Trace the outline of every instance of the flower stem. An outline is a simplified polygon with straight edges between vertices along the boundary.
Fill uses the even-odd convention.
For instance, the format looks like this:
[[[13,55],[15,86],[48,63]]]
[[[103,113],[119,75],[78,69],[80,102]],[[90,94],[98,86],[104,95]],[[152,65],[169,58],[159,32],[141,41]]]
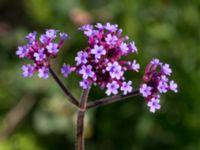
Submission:
[[[88,88],[84,90],[83,90],[79,106],[78,114],[77,119],[77,126],[76,141],[76,150],[83,150],[85,149],[84,140],[84,119],[86,108],[87,101],[89,92],[90,91],[90,87]]]
[[[121,95],[123,94],[108,97],[93,101],[88,103],[87,105],[87,109],[94,108],[100,106],[105,105],[116,102],[123,101],[125,99],[136,96],[140,94],[139,91],[140,90],[136,90],[126,95]]]
[[[78,101],[69,91],[60,80],[56,74],[50,66],[49,69],[52,76],[57,83],[60,87],[64,93],[65,93],[68,98],[69,101],[76,106],[79,107],[79,102]]]

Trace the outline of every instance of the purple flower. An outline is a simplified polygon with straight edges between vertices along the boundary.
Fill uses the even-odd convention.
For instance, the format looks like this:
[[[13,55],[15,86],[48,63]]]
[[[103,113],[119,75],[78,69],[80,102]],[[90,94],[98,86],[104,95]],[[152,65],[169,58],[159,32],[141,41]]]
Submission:
[[[130,42],[132,43],[129,43],[128,47],[130,52],[134,53],[135,51],[137,53],[138,52],[137,47],[136,47],[134,42]]]
[[[40,37],[40,42],[44,44],[46,44],[48,41],[48,36],[47,38],[46,34],[42,34]]]
[[[68,34],[64,33],[60,33],[60,36],[61,40],[65,40],[70,38]]]
[[[160,81],[157,87],[158,91],[161,93],[166,93],[168,89],[168,86],[166,82]]]
[[[120,48],[123,53],[127,53],[129,49],[126,43],[122,42],[120,45]]]
[[[80,86],[84,89],[87,89],[90,85],[89,81],[88,80],[84,80],[80,82]]]
[[[176,94],[178,92],[177,88],[178,86],[173,80],[171,82],[170,80],[169,89],[175,92]]]
[[[139,72],[140,66],[140,65],[136,63],[136,60],[134,60],[131,65],[131,67],[134,71]]]
[[[81,51],[79,52],[78,53],[76,58],[75,56],[76,63],[77,61],[77,65],[84,64],[88,63],[87,62],[88,54],[86,52]]]
[[[85,25],[79,28],[79,30],[85,31],[88,30],[92,30],[93,28],[93,26],[89,24]]]
[[[122,70],[122,68],[119,64],[118,62],[113,62],[115,63],[108,63],[108,65],[106,69],[108,72],[109,70],[109,73],[111,77],[111,78],[115,79],[113,78],[120,79],[124,73]]]
[[[65,78],[66,77],[71,73],[71,70],[70,65],[67,65],[65,63],[61,69],[61,72]]]
[[[132,81],[127,81],[129,82],[123,82],[121,87],[121,91],[123,91],[123,94],[126,95],[128,93],[132,92],[132,89],[134,88],[131,87]]]
[[[116,95],[118,92],[119,84],[115,81],[110,82],[112,83],[108,83],[106,87],[107,87],[106,93],[108,96],[112,94]]]
[[[105,39],[107,43],[107,44],[111,45],[115,45],[117,40],[119,39],[115,36],[113,36],[110,34],[109,33]]]
[[[35,41],[36,40],[36,36],[37,32],[34,31],[34,32],[29,33],[25,38],[31,42]]]
[[[16,50],[16,55],[20,56],[18,57],[20,58],[24,58],[29,52],[28,48],[26,47],[28,46],[19,46],[17,52]]]
[[[151,90],[152,88],[151,87],[146,85],[147,84],[142,84],[142,85],[139,90],[141,94],[145,97],[149,97],[147,96],[151,95]]]
[[[161,81],[163,82],[167,82],[166,83],[170,80],[164,75],[161,76]]]
[[[32,65],[28,64],[27,65],[23,65],[22,68],[23,74],[22,72],[23,77],[32,77],[34,71],[34,67]]]
[[[159,110],[161,107],[159,103],[160,102],[159,97],[158,95],[158,97],[154,97],[148,102],[147,106],[150,107],[150,112],[155,113],[156,109]]]
[[[93,34],[93,26],[88,24],[89,25],[85,25],[78,29],[84,31],[84,34],[89,37]]]
[[[104,26],[100,23],[98,23],[94,26],[101,30],[105,29],[104,28]]]
[[[56,43],[49,43],[46,47],[49,53],[52,54],[57,54],[58,52],[58,44]]]
[[[52,29],[47,29],[46,32],[46,36],[50,39],[55,39],[56,37],[56,33],[57,35],[58,30]]]
[[[95,48],[91,49],[91,54],[94,54],[96,59],[100,59],[101,57],[101,55],[105,55],[106,53],[106,51],[103,46],[94,45],[94,47]]]
[[[82,74],[84,79],[86,79],[90,77],[93,78],[94,76],[94,72],[92,70],[92,66],[90,65],[84,66],[86,65],[82,66],[81,71],[80,69],[79,73]]]
[[[46,57],[46,55],[44,53],[44,48],[40,49],[39,48],[38,52],[36,52],[35,51],[34,56],[36,60],[37,61],[43,61]]]
[[[114,24],[116,25],[111,25],[110,23],[106,23],[106,25],[104,26],[106,30],[111,31],[109,32],[113,32],[117,31],[118,25]]]
[[[158,65],[162,64],[159,59],[152,59],[152,61],[150,63],[154,65]]]
[[[171,75],[172,71],[170,68],[169,64],[166,64],[162,66],[162,68],[165,74],[167,75]]]
[[[41,78],[47,79],[49,76],[49,69],[47,68],[42,68],[38,69],[38,76]]]

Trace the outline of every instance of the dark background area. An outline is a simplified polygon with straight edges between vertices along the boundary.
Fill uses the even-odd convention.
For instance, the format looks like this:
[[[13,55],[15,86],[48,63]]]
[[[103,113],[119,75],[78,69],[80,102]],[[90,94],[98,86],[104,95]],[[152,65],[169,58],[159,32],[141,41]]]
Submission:
[[[51,77],[47,80],[39,79],[36,75],[32,78],[24,79],[21,74],[21,65],[30,61],[27,60],[19,60],[15,54],[17,46],[25,44],[24,36],[34,30],[42,34],[47,28],[54,28],[69,33],[72,38],[65,43],[57,58],[52,61],[52,65],[61,78],[60,68],[64,62],[71,64],[75,64],[74,59],[76,53],[87,45],[87,41],[81,32],[77,31],[78,27],[86,23],[106,22],[117,23],[123,30],[123,35],[128,35],[130,40],[134,40],[139,51],[138,55],[130,55],[127,59],[136,59],[141,65],[141,69],[139,74],[133,73],[127,73],[127,79],[133,80],[135,90],[141,81],[141,77],[148,62],[153,58],[158,58],[170,64],[173,70],[172,78],[179,84],[179,91],[177,95],[169,92],[161,97],[162,109],[155,114],[150,113],[143,98],[139,97],[135,97],[123,102],[112,104],[92,110],[88,111],[86,117],[86,150],[93,150],[195,150],[200,149],[200,62],[200,0],[153,0],[155,1],[143,0],[138,1],[132,0],[17,0],[0,0],[0,132],[0,150],[73,150],[75,129],[76,109],[65,99],[64,95]],[[79,86],[80,77],[74,74],[68,78],[63,80],[77,98],[80,96],[81,90]],[[101,91],[99,87],[93,87],[90,96],[90,100],[105,97],[105,91]]]

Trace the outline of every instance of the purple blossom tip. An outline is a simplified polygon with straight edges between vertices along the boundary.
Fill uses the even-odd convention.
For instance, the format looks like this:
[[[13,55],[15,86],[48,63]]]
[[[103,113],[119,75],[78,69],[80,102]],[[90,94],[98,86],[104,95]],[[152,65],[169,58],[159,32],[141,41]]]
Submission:
[[[78,52],[77,57],[76,55],[75,59],[77,63],[77,65],[84,64],[88,63],[87,62],[88,54],[85,52],[82,51]]]
[[[149,97],[147,96],[151,95],[151,90],[152,88],[151,87],[146,85],[147,84],[142,84],[142,85],[139,90],[141,94],[145,97]]]
[[[36,36],[37,32],[35,31],[30,33],[25,37],[25,38],[31,42],[35,41],[36,40]]]
[[[107,24],[104,26],[105,29],[111,32],[113,32],[117,31],[118,25],[117,24],[113,25],[109,23],[105,23]]]
[[[58,44],[56,43],[48,43],[50,44],[46,46],[47,49],[49,53],[54,54],[56,55],[58,52]]]
[[[172,80],[171,82],[170,80],[169,89],[175,92],[176,94],[178,92],[177,87],[178,89],[178,85]]]
[[[69,77],[67,76],[71,73],[71,69],[70,65],[67,65],[65,63],[61,69],[61,73],[62,73],[64,77]]]
[[[66,33],[60,33],[60,36],[61,40],[66,40],[70,38],[70,36]]]
[[[120,46],[120,48],[123,53],[127,53],[129,49],[126,43],[122,42]]]
[[[58,30],[52,29],[47,29],[46,32],[46,36],[50,39],[55,39],[56,37],[56,33],[57,35]]]
[[[171,68],[170,68],[169,64],[166,64],[162,66],[162,68],[165,74],[170,76],[172,72]]]
[[[84,66],[86,65],[82,66],[82,67],[79,73],[82,74],[84,79],[86,79],[90,77],[93,78],[94,76],[94,72],[92,70],[92,66],[90,65]]]
[[[117,40],[119,39],[115,36],[110,35],[112,34],[108,34],[105,40],[106,40],[107,44],[111,45],[115,45]]]
[[[36,60],[37,61],[43,61],[46,57],[46,55],[44,53],[44,48],[40,49],[39,48],[38,52],[36,52],[35,51],[34,56]]]
[[[94,54],[96,59],[100,59],[102,55],[105,55],[106,53],[106,51],[103,46],[94,45],[94,47],[95,48],[91,49],[91,54]]]
[[[121,91],[123,91],[123,94],[126,95],[128,93],[132,92],[132,88],[133,89],[131,85],[132,83],[132,81],[127,81],[129,82],[123,82],[121,87]]]
[[[28,64],[27,65],[23,65],[22,67],[22,71],[23,71],[22,73],[23,77],[26,77],[24,78],[28,77],[32,77],[33,76],[34,68],[32,65]]]
[[[40,78],[47,79],[49,76],[49,69],[47,68],[40,68],[38,71],[38,75]]]
[[[19,46],[16,52],[16,55],[20,56],[18,57],[20,58],[24,58],[28,53],[29,52],[27,46]]]
[[[134,71],[139,72],[140,66],[140,65],[136,63],[136,60],[134,60],[131,65],[131,67]]]
[[[84,89],[86,89],[90,86],[90,82],[88,80],[84,80],[80,82],[80,86]]]
[[[148,107],[150,107],[150,112],[155,113],[155,111],[160,109],[161,107],[159,103],[160,103],[159,97],[153,97],[147,104]]]
[[[116,95],[118,92],[119,84],[115,81],[110,82],[112,83],[108,83],[106,87],[107,87],[106,93],[108,96],[112,94]]]

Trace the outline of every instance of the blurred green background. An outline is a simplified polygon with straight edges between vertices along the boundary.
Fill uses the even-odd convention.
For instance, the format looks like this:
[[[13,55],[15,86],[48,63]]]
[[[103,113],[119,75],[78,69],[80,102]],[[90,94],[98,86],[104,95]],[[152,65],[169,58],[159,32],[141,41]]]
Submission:
[[[21,65],[28,62],[27,60],[19,60],[15,54],[17,46],[25,44],[24,36],[31,31],[35,30],[41,33],[47,28],[54,28],[68,33],[72,36],[71,40],[67,41],[56,59],[52,61],[53,67],[62,78],[59,70],[63,62],[75,64],[74,59],[77,52],[86,46],[86,39],[81,32],[77,31],[77,27],[87,23],[106,22],[117,23],[124,30],[123,34],[129,36],[130,40],[134,40],[139,50],[139,56],[132,55],[127,59],[136,59],[141,65],[141,70],[139,74],[133,73],[126,74],[128,79],[134,80],[134,87],[137,88],[146,64],[153,58],[157,57],[163,61],[171,64],[173,71],[172,78],[179,84],[179,90],[178,94],[168,93],[162,96],[162,109],[154,115],[150,113],[143,98],[139,97],[135,97],[123,102],[112,104],[93,110],[88,111],[86,117],[86,150],[196,150],[200,149],[200,47],[200,0],[142,0],[138,1],[132,0],[55,0],[0,0],[0,150],[74,150],[74,142],[76,109],[65,99],[64,95],[52,78],[45,80],[40,79],[37,77],[25,79],[21,77]],[[77,82],[81,79],[73,73],[68,79],[61,78],[78,99],[81,91]],[[105,92],[100,90],[99,87],[93,87],[90,96],[90,101],[105,96]]]

